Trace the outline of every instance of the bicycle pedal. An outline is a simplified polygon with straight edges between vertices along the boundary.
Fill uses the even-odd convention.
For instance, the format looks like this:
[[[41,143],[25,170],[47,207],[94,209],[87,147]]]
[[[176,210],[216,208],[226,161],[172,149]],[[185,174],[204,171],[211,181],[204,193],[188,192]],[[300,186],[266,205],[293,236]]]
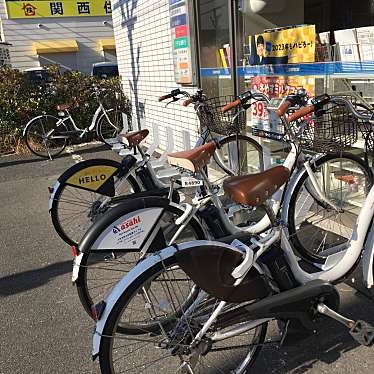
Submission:
[[[359,320],[354,323],[353,327],[349,330],[349,332],[354,339],[360,344],[366,346],[371,346],[374,342],[374,327],[367,323],[367,322],[360,320]]]

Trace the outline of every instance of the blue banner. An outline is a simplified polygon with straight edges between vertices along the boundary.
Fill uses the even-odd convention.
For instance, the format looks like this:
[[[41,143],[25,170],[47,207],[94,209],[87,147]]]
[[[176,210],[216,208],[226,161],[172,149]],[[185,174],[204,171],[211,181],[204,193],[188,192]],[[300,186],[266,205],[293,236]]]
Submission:
[[[171,18],[170,22],[171,28],[178,27],[176,26],[186,25],[187,23],[187,16],[186,14],[182,14]]]
[[[299,64],[271,65],[263,65],[243,67],[238,68],[237,71],[238,76],[242,77],[247,76],[314,76],[337,75],[357,75],[374,74],[374,61],[340,62],[303,63]],[[202,68],[200,71],[202,77],[217,76],[227,76],[231,74],[230,69],[218,68]]]

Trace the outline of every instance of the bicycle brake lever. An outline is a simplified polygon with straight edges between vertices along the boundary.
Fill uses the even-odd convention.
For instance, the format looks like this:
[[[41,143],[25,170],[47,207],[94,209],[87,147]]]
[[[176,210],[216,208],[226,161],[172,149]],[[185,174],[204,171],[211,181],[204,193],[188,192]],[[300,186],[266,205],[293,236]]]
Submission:
[[[180,100],[180,98],[174,97],[173,98],[173,99],[167,103],[166,103],[165,107],[166,107],[170,104],[176,102]]]

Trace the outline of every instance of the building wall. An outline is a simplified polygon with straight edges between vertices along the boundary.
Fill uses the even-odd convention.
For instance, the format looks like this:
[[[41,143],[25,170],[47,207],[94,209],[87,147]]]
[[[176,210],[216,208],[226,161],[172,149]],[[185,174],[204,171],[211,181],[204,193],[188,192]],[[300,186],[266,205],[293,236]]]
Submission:
[[[178,87],[174,79],[174,73],[168,0],[112,0],[113,20],[114,32],[116,41],[119,70],[123,83],[124,91],[130,95],[133,105],[134,127],[149,128],[152,135],[152,125],[157,123],[162,147],[166,147],[166,127],[172,127],[174,136],[175,149],[184,149],[183,136],[183,130],[190,132],[192,144],[196,139],[196,131],[198,123],[193,107],[184,108],[180,101],[165,108],[165,103],[158,103],[158,97],[165,94]],[[190,92],[194,92],[197,88],[186,88]]]
[[[92,63],[104,61],[103,52],[98,50],[97,43],[99,39],[109,38],[113,37],[113,30],[111,17],[67,17],[56,19],[50,18],[28,19],[7,19],[6,10],[6,6],[4,0],[0,0],[0,17],[2,21],[2,26],[5,41],[12,44],[10,50],[12,66],[21,70],[46,64],[48,60],[59,62],[66,65],[72,69],[76,69],[90,74]],[[33,52],[32,47],[33,41],[44,40],[49,40],[67,39],[75,39],[79,47],[79,52],[64,54],[64,53],[41,55],[41,58]],[[106,61],[115,61],[115,56],[106,53]],[[103,21],[107,21],[110,25],[103,25]],[[42,24],[42,27],[38,28],[38,24]]]

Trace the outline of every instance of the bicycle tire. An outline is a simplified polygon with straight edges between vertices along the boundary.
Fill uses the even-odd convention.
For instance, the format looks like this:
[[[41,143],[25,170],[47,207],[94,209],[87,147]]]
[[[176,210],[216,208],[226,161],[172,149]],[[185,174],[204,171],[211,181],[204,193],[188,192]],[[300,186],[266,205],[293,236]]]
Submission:
[[[123,334],[119,322],[127,308],[128,309],[131,302],[139,293],[140,289],[151,282],[164,272],[166,268],[172,268],[177,266],[177,260],[172,256],[164,260],[160,260],[155,264],[137,277],[132,282],[125,290],[114,305],[106,321],[102,335],[99,356],[100,366],[102,374],[116,374],[113,365],[113,361],[120,362],[113,358],[113,353],[117,354],[121,349],[121,347],[113,349],[114,337]],[[243,371],[253,365],[258,356],[265,341],[267,326],[266,322],[254,328],[255,332],[251,342],[247,336],[243,338],[251,350],[251,354],[248,353],[244,358],[249,358],[242,367]],[[157,340],[160,335],[162,335],[162,331],[169,330],[173,321],[170,317],[165,319],[157,319],[158,323],[158,331],[150,330],[140,331],[148,337]],[[149,348],[153,345],[156,348],[156,344],[146,346],[147,354],[141,354],[138,349],[130,348],[137,354],[136,361],[147,359],[151,355],[160,352],[161,347],[152,352]],[[216,359],[220,359],[224,365],[232,365],[235,360],[225,359],[225,350],[219,350],[216,354]],[[131,358],[129,354],[126,354],[126,364],[133,364],[135,357]],[[204,355],[204,361],[211,352],[216,353],[208,348]],[[231,341],[226,343],[230,349],[238,349],[235,345],[230,345]],[[150,367],[151,372],[159,372],[161,368]],[[130,343],[133,335],[127,334],[126,338]],[[215,364],[206,366],[216,369]],[[204,364],[203,371],[197,371],[207,373],[206,369]],[[169,293],[170,297],[169,304],[174,305],[171,301],[171,293]],[[221,372],[229,372],[225,367]],[[152,358],[153,362],[157,363],[159,361]],[[141,339],[142,335],[137,334],[137,337]],[[147,368],[147,364],[143,364],[142,367]],[[178,310],[184,310],[177,305]],[[175,323],[179,326],[179,323],[177,319]],[[210,313],[210,309],[205,312]],[[122,345],[122,349],[125,349]]]
[[[330,242],[336,245],[345,243],[343,238],[349,239],[349,230],[345,234],[330,231],[328,225],[332,225],[331,221],[343,228],[348,220],[348,215],[353,214],[346,209],[341,214],[346,214],[346,217],[339,218],[340,213],[335,211],[332,214],[334,219],[330,219],[328,214],[325,221],[326,223],[322,224],[323,220],[319,216],[327,214],[322,210],[329,211],[329,207],[324,203],[317,201],[310,190],[311,188],[306,170],[304,170],[302,175],[299,179],[294,188],[290,199],[288,215],[287,219],[290,241],[295,251],[300,255],[302,259],[312,263],[324,263],[327,257],[319,253],[327,249],[328,238]],[[333,154],[327,154],[323,156],[311,163],[311,167],[314,174],[324,164],[328,165],[335,160],[341,164],[344,160],[348,160],[354,164],[363,173],[365,186],[364,194],[368,192],[373,184],[373,176],[372,172],[365,162],[359,157],[347,152]],[[304,205],[313,204],[310,208],[317,218],[314,225],[306,220],[302,222],[298,212],[301,212],[300,204],[304,201]],[[320,241],[317,235],[321,235],[323,239]],[[304,185],[306,193],[302,190]],[[312,200],[308,197],[312,195]],[[337,243],[333,243],[334,239]],[[318,247],[314,248],[316,244]]]
[[[59,212],[62,194],[69,189],[70,193],[73,197],[79,198],[79,194],[86,193],[82,198],[81,202],[77,201],[78,206],[88,207],[92,206],[94,199],[84,197],[85,196],[90,196],[100,198],[100,196],[104,196],[97,192],[91,191],[93,192],[85,191],[66,182],[74,175],[80,174],[84,170],[90,167],[108,166],[118,171],[122,169],[121,163],[108,159],[95,159],[91,160],[86,160],[74,165],[65,171],[58,179],[58,185],[57,190],[53,192],[53,200],[50,209],[50,213],[53,225],[57,233],[61,239],[71,246],[78,246],[78,241],[76,238],[81,234],[73,232],[77,235],[75,238],[68,232],[61,221]],[[132,191],[136,193],[141,191],[139,184],[133,176],[129,175],[126,180]],[[87,225],[80,231],[82,236],[92,224],[91,219],[88,219]],[[115,196],[118,196],[122,190],[117,192],[115,189]],[[114,183],[114,188],[117,186]]]
[[[243,175],[260,172],[264,171],[263,148],[256,140],[248,136],[241,134],[236,134],[225,137],[219,140],[216,151],[213,156],[215,161],[221,169],[222,169],[229,175]],[[229,150],[225,150],[225,146],[230,149],[230,144],[233,144],[232,149],[237,158],[235,166],[225,165],[221,158],[226,158],[228,162],[230,162],[226,156],[220,156],[220,152],[227,153],[228,155]],[[239,150],[239,152],[235,151],[237,150],[236,141],[244,142],[241,144],[245,144],[245,151],[243,152]],[[252,161],[247,162],[249,157]]]
[[[114,108],[105,111],[109,117],[114,116],[114,118],[116,129],[112,131],[110,139],[114,139],[120,134],[124,127],[123,120],[123,112]],[[110,147],[112,147],[113,143],[107,140],[106,133],[106,129],[103,128],[108,124],[107,119],[105,113],[102,113],[97,121],[96,130],[97,135],[98,139]]]
[[[148,197],[146,198],[141,198],[120,204],[109,211],[94,224],[83,237],[80,245],[80,249],[83,254],[76,282],[77,291],[82,305],[86,312],[90,315],[91,306],[102,300],[103,296],[114,286],[117,281],[125,275],[125,271],[122,271],[123,267],[127,267],[127,263],[123,262],[118,264],[121,270],[115,269],[110,263],[108,269],[120,274],[119,278],[111,277],[112,282],[104,283],[105,287],[98,296],[93,297],[88,281],[87,271],[90,267],[90,263],[97,264],[100,259],[102,264],[106,262],[105,258],[112,253],[116,254],[116,250],[105,251],[101,251],[101,255],[96,253],[100,252],[92,250],[92,247],[101,234],[113,226],[113,223],[122,217],[138,215],[141,210],[148,209],[163,209],[162,214],[158,220],[159,223],[162,217],[166,217],[165,212],[171,215],[169,217],[181,217],[185,211],[170,203],[168,199],[163,199],[155,197]],[[197,218],[193,217],[190,221],[185,230],[191,230],[195,239],[199,240],[208,239],[200,223]],[[136,256],[129,266],[134,266],[139,259],[139,250],[130,253]],[[153,245],[161,238],[156,235],[151,244]],[[156,250],[160,250],[168,245],[158,245]],[[95,285],[94,289],[96,293],[99,286]],[[117,250],[117,255],[124,253]],[[91,274],[89,281],[94,281]],[[94,256],[100,256],[99,260]],[[123,220],[128,221],[130,217]],[[101,271],[106,269],[99,268]],[[113,257],[111,261],[116,260]]]
[[[45,130],[45,126],[50,125],[46,121],[51,121],[52,127],[60,120],[56,117],[51,115],[44,115],[36,117],[29,122],[26,128],[24,136],[27,148],[35,155],[39,157],[47,159],[55,157],[62,153],[65,148],[67,144],[67,139],[58,139],[59,143],[58,147],[56,151],[51,153],[48,147],[49,146],[45,146],[47,154],[45,154],[38,151],[37,146],[35,142],[32,137],[36,137],[40,139],[44,136],[37,133],[37,126],[41,126],[41,130],[45,133],[48,133],[52,129]],[[65,123],[59,124],[59,128],[63,128],[66,133],[68,130]],[[44,125],[42,124],[44,119]]]

